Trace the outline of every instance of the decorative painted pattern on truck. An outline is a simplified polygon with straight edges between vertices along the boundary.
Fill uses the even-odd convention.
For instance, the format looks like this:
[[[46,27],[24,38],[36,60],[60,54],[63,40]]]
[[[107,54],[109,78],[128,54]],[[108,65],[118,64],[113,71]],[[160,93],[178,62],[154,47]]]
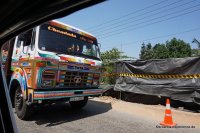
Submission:
[[[97,65],[95,66],[100,66],[101,64],[101,62],[100,61],[90,60],[85,59],[76,57],[69,56],[65,56],[63,55],[62,57],[62,55],[58,57],[59,56],[46,54],[40,53],[38,52],[39,57],[35,57],[35,59],[40,60],[53,61],[51,62],[57,63],[55,62],[59,60],[61,61],[65,61],[79,63],[89,64],[94,66]]]
[[[19,61],[21,61],[21,63],[15,60],[12,61],[12,68],[13,70],[17,68],[18,67],[23,67],[21,68],[26,70],[24,70],[27,74],[28,70],[24,68],[26,67],[31,67],[33,64],[34,68],[33,68],[36,75],[36,79],[34,84],[35,88],[37,86],[41,86],[41,82],[40,81],[42,78],[42,73],[45,67],[45,69],[52,69],[59,70],[57,69],[66,70],[77,71],[81,72],[85,72],[100,73],[100,67],[101,63],[98,61],[91,60],[87,60],[82,58],[73,57],[65,56],[59,56],[60,60],[55,58],[59,58],[55,55],[51,55],[38,53],[39,56],[33,59],[25,57],[20,58]],[[28,77],[23,77],[26,78],[27,80],[32,76],[29,72],[27,76]],[[41,64],[45,66],[44,67],[37,66],[38,64],[41,65]],[[59,80],[59,77],[56,79]],[[31,87],[30,85],[27,86]],[[58,67],[59,64],[59,69]],[[87,77],[90,78],[89,76]],[[87,79],[89,80],[91,79]],[[31,81],[33,82],[33,80]]]
[[[86,91],[80,90],[76,90],[76,92],[79,91],[83,92],[81,93],[83,94],[76,94],[75,95],[75,91],[53,91],[43,92],[35,91],[34,94],[34,100],[38,100],[53,99],[61,98],[65,98],[69,97],[68,98],[76,96],[76,97],[81,96],[87,96],[98,95],[102,94],[102,90],[98,89],[94,90],[84,90]]]
[[[101,72],[100,70],[102,63],[100,60],[91,57],[90,59],[83,56],[73,55],[68,55],[64,51],[63,54],[56,54],[56,52],[52,52],[39,49],[38,44],[35,44],[35,51],[32,51],[32,53],[25,53],[21,43],[21,47],[17,47],[13,50],[12,61],[11,63],[12,65],[11,69],[13,72],[11,79],[11,83],[15,78],[19,82],[22,88],[23,96],[26,97],[26,94],[29,96],[26,98],[32,97],[33,100],[44,99],[64,98],[78,96],[87,96],[98,95],[102,94],[102,89],[98,89],[99,85],[99,81]],[[78,39],[87,42],[88,44],[92,44],[91,41],[97,43],[96,38],[89,34],[71,27],[53,21],[46,23],[50,24],[48,28],[60,27],[57,29],[50,29],[60,33],[59,28],[68,30],[66,34],[70,33],[69,30],[74,34],[69,36],[77,35]],[[76,94],[80,91],[81,89],[81,94]],[[24,92],[27,90],[27,93],[25,93]]]
[[[72,27],[58,23],[55,21],[52,21],[48,22],[49,24],[50,25],[58,27],[62,29],[68,30],[72,32],[74,32],[81,35],[92,39],[92,40],[96,40],[96,38],[92,36],[91,35],[86,33],[87,32],[83,32]]]
[[[14,71],[12,75],[10,83],[14,82],[13,81],[13,80],[17,80],[21,87],[23,96],[25,98],[26,97],[26,93],[23,92],[25,92],[27,88],[26,77],[26,73],[20,68],[14,68]],[[10,86],[9,89],[11,87],[11,83],[9,86]]]

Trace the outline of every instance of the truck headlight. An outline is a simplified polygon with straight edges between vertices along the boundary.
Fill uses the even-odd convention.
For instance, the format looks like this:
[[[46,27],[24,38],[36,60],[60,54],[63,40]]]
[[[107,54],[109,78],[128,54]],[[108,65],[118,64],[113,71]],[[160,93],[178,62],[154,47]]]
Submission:
[[[43,80],[42,82],[42,86],[45,87],[52,87],[54,83],[54,81],[50,80]]]
[[[44,70],[42,74],[42,81],[41,86],[44,87],[54,87],[56,82],[56,72],[58,71],[52,70]]]
[[[99,81],[93,81],[93,85],[96,86],[100,85],[99,84]]]

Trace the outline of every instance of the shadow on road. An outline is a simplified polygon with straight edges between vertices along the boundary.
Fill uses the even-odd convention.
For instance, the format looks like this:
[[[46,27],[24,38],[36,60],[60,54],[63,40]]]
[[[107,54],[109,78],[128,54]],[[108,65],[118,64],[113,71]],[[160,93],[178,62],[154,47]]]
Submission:
[[[104,96],[109,96],[129,102],[138,103],[149,105],[159,105],[159,104],[164,106],[166,105],[166,101],[167,97],[160,97],[151,95],[139,94],[127,92],[121,92],[121,95],[119,91],[115,91],[112,89],[108,89],[104,94]],[[199,113],[200,111],[200,106],[197,104],[189,102],[188,103],[176,100],[172,100],[171,98],[170,103],[172,108],[173,107],[175,109],[179,109],[185,111],[193,112],[195,113]]]
[[[68,122],[69,122],[85,118],[104,113],[108,111],[112,108],[110,103],[99,102],[97,101],[89,100],[87,105],[81,110],[77,111],[78,110],[73,110],[68,103],[64,103],[51,105],[45,106],[36,111],[32,117],[31,121],[36,121],[34,122],[38,125],[42,125],[44,124],[47,126],[53,126]]]

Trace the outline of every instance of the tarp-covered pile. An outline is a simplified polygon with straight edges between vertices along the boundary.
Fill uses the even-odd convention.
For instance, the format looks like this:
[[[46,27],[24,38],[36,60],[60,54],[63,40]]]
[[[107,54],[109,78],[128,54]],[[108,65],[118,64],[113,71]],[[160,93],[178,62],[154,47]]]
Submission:
[[[140,61],[142,60],[134,61],[122,61],[116,62],[116,73],[121,75],[117,78],[114,90],[119,91],[131,92],[141,94],[153,95],[170,97],[171,99],[178,100],[185,102],[192,102],[200,104],[200,57],[190,57],[186,58],[178,58],[166,59],[154,60]]]

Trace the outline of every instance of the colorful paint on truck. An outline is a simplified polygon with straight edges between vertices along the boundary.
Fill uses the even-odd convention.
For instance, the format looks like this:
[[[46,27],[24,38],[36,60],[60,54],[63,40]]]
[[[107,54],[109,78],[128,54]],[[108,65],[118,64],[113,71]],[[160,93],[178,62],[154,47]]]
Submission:
[[[102,94],[102,89],[99,88],[99,83],[101,66],[100,53],[97,40],[93,35],[68,25],[55,21],[50,21],[34,28],[20,35],[13,39],[14,47],[11,55],[10,74],[8,71],[6,76],[10,75],[9,82],[9,89],[12,101],[15,106],[17,115],[21,119],[27,119],[30,114],[32,105],[40,103],[53,102],[56,100],[68,100],[73,108],[80,108],[86,105],[89,96],[98,96]],[[8,68],[9,63],[5,63],[5,68]]]

